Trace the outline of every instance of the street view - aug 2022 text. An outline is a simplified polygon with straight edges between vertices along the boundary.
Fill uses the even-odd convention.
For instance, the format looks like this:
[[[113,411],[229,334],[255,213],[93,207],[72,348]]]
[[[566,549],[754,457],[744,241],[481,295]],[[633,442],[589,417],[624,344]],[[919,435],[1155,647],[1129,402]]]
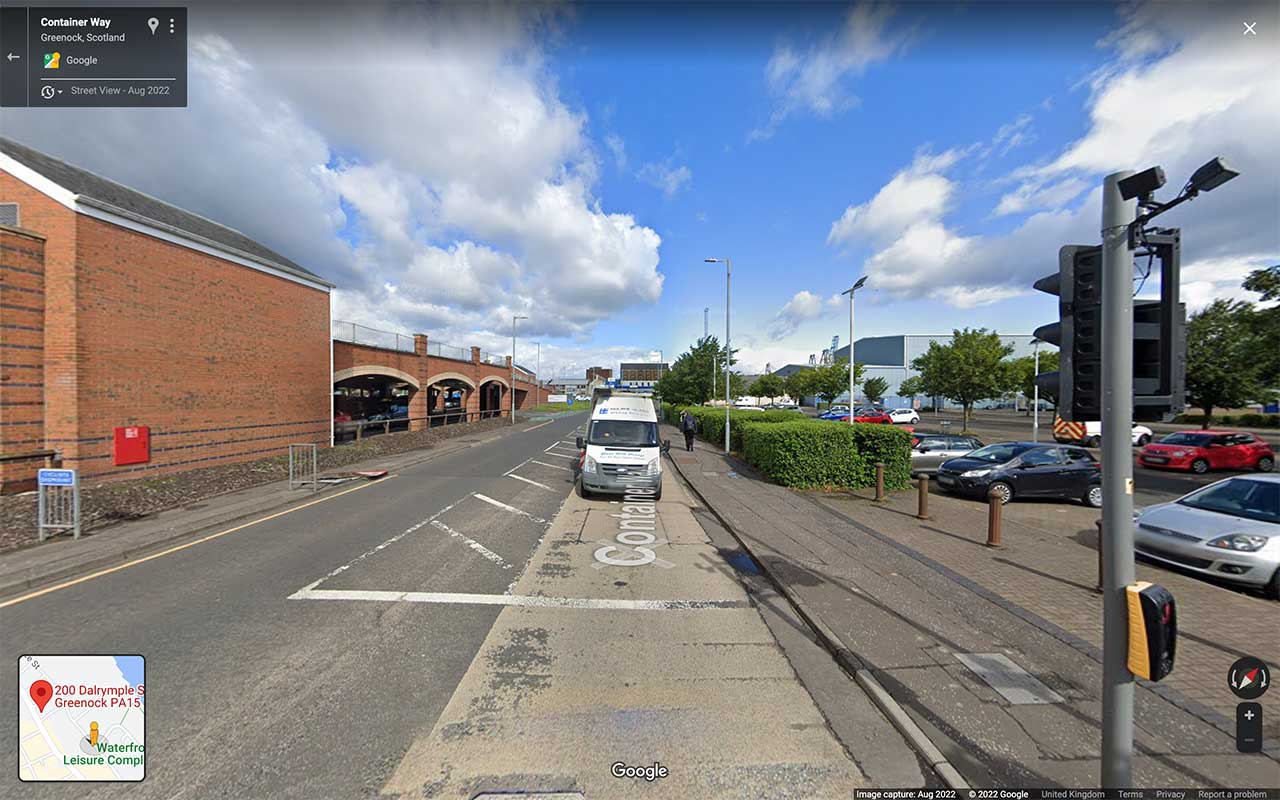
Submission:
[[[1280,655],[1280,293],[1280,6],[1266,3],[301,2],[0,5],[0,720],[1,798],[722,798],[1280,800],[1280,693],[1268,690]]]

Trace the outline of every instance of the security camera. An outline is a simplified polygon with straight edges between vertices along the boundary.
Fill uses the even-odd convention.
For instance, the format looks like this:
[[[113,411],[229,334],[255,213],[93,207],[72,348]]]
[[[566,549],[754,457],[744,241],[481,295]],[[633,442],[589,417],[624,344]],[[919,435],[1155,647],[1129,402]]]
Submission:
[[[1121,180],[1116,183],[1123,199],[1128,200],[1137,198],[1145,199],[1165,184],[1165,175],[1163,170],[1159,165],[1148,169]]]

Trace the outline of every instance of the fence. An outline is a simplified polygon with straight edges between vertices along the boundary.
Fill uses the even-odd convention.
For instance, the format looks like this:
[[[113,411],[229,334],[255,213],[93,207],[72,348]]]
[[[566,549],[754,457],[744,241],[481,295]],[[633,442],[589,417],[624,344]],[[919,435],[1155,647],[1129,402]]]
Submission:
[[[403,417],[381,420],[354,420],[334,423],[334,442],[353,441],[361,441],[371,431],[375,434],[385,434],[408,430],[411,422],[426,422],[429,428],[455,424],[464,424],[508,415],[510,409],[504,408],[472,412],[461,410],[451,410],[428,415],[424,417]]]
[[[506,356],[482,351],[481,354],[481,362],[492,365],[505,366],[506,364]]]
[[[317,459],[317,445],[313,443],[289,444],[289,488],[293,489],[302,486],[311,486],[313,491],[318,490]]]
[[[352,322],[339,320],[333,320],[331,324],[331,335],[334,340],[410,353],[415,352],[414,337],[410,335],[375,329]]]
[[[470,351],[466,349],[428,340],[428,355],[439,357],[465,361],[470,361]]]

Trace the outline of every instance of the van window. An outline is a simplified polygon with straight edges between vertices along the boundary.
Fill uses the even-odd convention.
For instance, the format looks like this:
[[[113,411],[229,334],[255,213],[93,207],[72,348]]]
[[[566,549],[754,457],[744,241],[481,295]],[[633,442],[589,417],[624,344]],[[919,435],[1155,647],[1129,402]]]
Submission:
[[[587,443],[593,445],[624,446],[637,447],[658,446],[658,431],[656,422],[621,420],[593,420],[589,429]]]

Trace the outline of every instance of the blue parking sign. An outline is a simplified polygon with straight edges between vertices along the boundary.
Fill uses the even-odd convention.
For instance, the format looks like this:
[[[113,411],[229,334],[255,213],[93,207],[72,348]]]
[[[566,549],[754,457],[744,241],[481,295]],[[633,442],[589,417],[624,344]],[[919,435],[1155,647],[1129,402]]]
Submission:
[[[41,486],[72,486],[76,483],[74,470],[66,469],[40,469],[38,472],[38,484]]]

